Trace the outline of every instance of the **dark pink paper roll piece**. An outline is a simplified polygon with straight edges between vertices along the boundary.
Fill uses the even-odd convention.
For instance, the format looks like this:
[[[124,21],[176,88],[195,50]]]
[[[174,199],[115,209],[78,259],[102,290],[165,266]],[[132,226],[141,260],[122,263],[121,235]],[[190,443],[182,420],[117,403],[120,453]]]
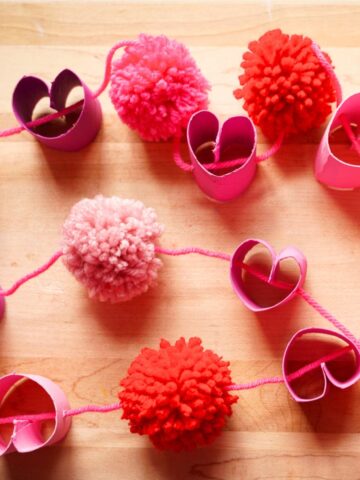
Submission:
[[[329,136],[332,131],[342,125],[340,118],[341,114],[346,116],[350,124],[355,124],[360,125],[360,93],[356,93],[343,101],[338,107],[327,127],[325,131],[318,149],[315,162],[315,175],[318,181],[325,184],[330,187],[341,189],[354,189],[360,187],[360,165],[353,165],[342,160],[333,154],[329,142]]]
[[[79,150],[84,147],[92,141],[96,135],[101,125],[102,118],[101,107],[98,99],[94,98],[92,93],[86,85],[75,73],[68,69],[61,71],[52,83],[50,88],[42,79],[34,76],[25,76],[20,80],[15,88],[12,101],[13,111],[19,123],[40,142],[54,149],[65,151],[74,151]],[[29,128],[26,124],[32,120],[33,111],[39,100],[45,97],[49,97],[49,103],[50,107],[58,111],[63,110],[66,106],[66,100],[71,90],[76,87],[82,87],[83,91],[83,102],[77,111],[78,116],[73,124],[70,124],[68,129],[63,133],[53,136],[48,136],[37,133],[36,128]]]
[[[250,184],[256,172],[256,132],[252,122],[247,116],[237,116],[227,119],[221,127],[218,119],[212,112],[203,110],[194,114],[189,121],[187,129],[187,139],[195,180],[202,191],[211,198],[217,201],[224,202],[232,200],[239,196]],[[221,163],[223,155],[231,149],[233,158],[244,158],[244,162],[239,166],[224,169],[224,171],[218,170],[208,170],[205,165],[199,159],[199,150],[203,145],[213,143],[213,161]],[[236,149],[240,154],[236,157]]]
[[[357,345],[340,333],[330,330],[322,328],[306,328],[297,332],[292,338],[288,344],[284,353],[282,366],[284,382],[294,400],[298,402],[311,402],[323,398],[327,393],[330,383],[341,389],[345,389],[356,383],[360,377],[360,353]],[[344,379],[337,378],[329,369],[326,362],[322,362],[318,368],[321,370],[324,382],[322,391],[318,394],[308,397],[303,397],[298,394],[293,387],[289,377],[291,374],[288,367],[290,357],[295,344],[300,338],[319,333],[324,337],[323,340],[327,337],[331,340],[331,337],[342,340],[346,346],[350,347],[351,351],[354,355],[354,367],[353,372],[348,378]],[[330,361],[334,362],[337,360],[332,360]]]
[[[47,394],[50,398],[53,404],[55,417],[54,418],[54,429],[48,438],[44,439],[41,432],[42,421],[38,420],[29,421],[27,420],[15,420],[13,432],[11,438],[7,444],[0,436],[0,455],[2,455],[16,451],[21,452],[30,452],[58,442],[66,435],[71,425],[71,417],[64,417],[64,411],[70,408],[69,404],[65,395],[61,389],[51,381],[44,377],[36,375],[20,374],[13,373],[0,378],[0,405],[9,394],[10,396],[12,387],[21,380],[26,379],[33,381],[41,387]]]
[[[231,259],[230,270],[230,278],[235,292],[248,309],[257,312],[266,311],[279,306],[291,300],[296,294],[296,290],[302,286],[305,280],[307,269],[307,262],[305,256],[299,250],[294,247],[287,247],[277,254],[270,244],[265,241],[257,239],[248,239],[238,246]],[[242,275],[243,269],[242,265],[245,261],[246,257],[251,250],[258,245],[264,246],[270,254],[272,261],[271,269],[268,280],[268,284],[274,280],[281,261],[288,259],[293,259],[299,268],[299,275],[296,283],[288,293],[287,296],[280,301],[272,305],[264,307],[259,305],[250,298],[246,292]]]

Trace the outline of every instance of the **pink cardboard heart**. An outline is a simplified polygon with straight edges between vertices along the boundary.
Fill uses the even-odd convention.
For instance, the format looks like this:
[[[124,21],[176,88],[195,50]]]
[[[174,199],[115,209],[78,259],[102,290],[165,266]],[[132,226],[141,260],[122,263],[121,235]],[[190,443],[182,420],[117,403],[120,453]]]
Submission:
[[[266,311],[279,306],[291,300],[296,294],[296,290],[302,287],[305,280],[307,268],[307,262],[305,256],[299,250],[294,247],[288,247],[277,254],[270,244],[265,241],[257,239],[248,239],[238,246],[231,258],[230,271],[231,282],[235,292],[248,309],[257,312]],[[247,254],[258,245],[263,245],[269,251],[272,261],[271,269],[268,280],[268,284],[274,280],[276,273],[281,261],[287,259],[293,259],[299,267],[299,276],[297,281],[284,299],[272,305],[264,307],[259,305],[250,298],[246,292],[244,287],[244,283],[242,275],[243,267]]]
[[[292,338],[285,349],[282,366],[284,382],[293,398],[298,402],[311,402],[323,398],[326,394],[330,383],[341,389],[345,389],[351,386],[359,380],[360,376],[360,353],[357,345],[348,338],[340,333],[322,328],[306,328],[297,332]],[[288,370],[289,357],[294,344],[299,338],[309,334],[313,334],[315,333],[319,333],[324,335],[341,339],[349,346],[350,346],[355,356],[355,369],[353,374],[347,380],[343,381],[336,379],[327,366],[326,362],[322,362],[319,367],[321,369],[324,381],[323,389],[321,393],[310,398],[304,398],[298,395],[293,388],[289,379],[290,373]]]
[[[65,151],[75,151],[81,149],[92,141],[96,135],[100,127],[102,118],[101,107],[98,99],[94,98],[92,93],[86,85],[75,73],[67,68],[57,75],[50,88],[44,81],[37,77],[33,76],[25,76],[19,81],[14,90],[12,104],[14,114],[20,124],[40,142],[52,148]],[[51,108],[60,111],[64,109],[66,105],[66,100],[71,90],[76,87],[82,87],[83,91],[83,104],[79,106],[80,112],[76,120],[65,132],[55,136],[47,136],[37,133],[35,128],[29,128],[26,124],[32,120],[33,110],[41,98],[49,97]]]
[[[0,404],[11,394],[11,390],[17,382],[23,379],[27,379],[31,380],[40,386],[47,394],[50,398],[53,404],[55,416],[54,421],[54,428],[50,436],[45,440],[41,434],[41,420],[14,420],[14,429],[10,441],[6,444],[0,436],[0,455],[2,455],[16,451],[21,452],[30,452],[55,443],[63,439],[71,426],[71,417],[64,417],[63,411],[70,408],[70,406],[64,393],[56,384],[44,377],[36,375],[20,374],[13,373],[0,378]]]
[[[350,123],[354,123],[360,126],[360,93],[357,93],[347,98],[339,105],[325,131],[318,149],[315,161],[315,175],[317,180],[333,188],[346,189],[360,188],[360,165],[354,165],[346,162],[334,155],[329,144],[329,135],[334,129],[342,125],[340,116],[345,114]]]
[[[235,199],[249,186],[256,172],[256,132],[252,122],[247,116],[237,116],[227,119],[221,127],[218,118],[212,112],[204,110],[194,114],[189,121],[187,129],[187,141],[195,179],[201,190],[211,198],[217,201],[224,202]],[[200,162],[197,154],[199,147],[210,142],[214,142],[213,152],[215,161],[221,162],[221,157],[225,150],[237,146],[245,152],[246,160],[240,166],[236,166],[222,174],[216,174],[216,170],[209,171],[204,164]]]

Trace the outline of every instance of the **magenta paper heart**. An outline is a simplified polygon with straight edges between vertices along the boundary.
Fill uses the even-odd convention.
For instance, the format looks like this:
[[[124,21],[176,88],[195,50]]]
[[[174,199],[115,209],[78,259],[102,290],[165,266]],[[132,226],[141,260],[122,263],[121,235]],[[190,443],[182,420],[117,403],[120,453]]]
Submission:
[[[340,116],[345,114],[350,124],[360,125],[360,93],[357,93],[347,98],[339,105],[327,127],[323,135],[315,160],[315,173],[317,180],[333,188],[344,189],[352,189],[360,187],[360,165],[356,165],[348,163],[335,156],[331,149],[329,142],[329,136],[331,132],[342,125]]]
[[[360,353],[357,345],[343,335],[337,332],[322,328],[306,328],[297,332],[292,338],[288,344],[284,353],[282,366],[284,381],[292,397],[298,402],[309,402],[323,398],[327,392],[330,383],[341,389],[348,388],[358,381],[360,377]],[[344,344],[344,348],[354,355],[352,369],[352,373],[343,372],[344,378],[340,378],[338,371],[337,375],[332,373],[329,367],[330,362],[335,362],[340,360],[343,356],[345,352],[340,348],[334,352],[339,355],[335,357],[333,353],[328,355],[328,359],[321,362],[317,368],[320,369],[323,380],[323,387],[320,393],[311,395],[305,397],[298,393],[294,385],[294,381],[296,381],[296,372],[291,371],[289,367],[291,355],[296,343],[300,339],[313,334],[320,334],[330,339],[340,339]],[[317,353],[318,349],[312,345],[312,352]],[[306,376],[302,374],[302,382]]]
[[[37,77],[33,76],[25,76],[19,81],[14,90],[12,103],[14,115],[22,126],[40,142],[52,148],[65,151],[75,151],[81,149],[92,141],[96,135],[100,127],[102,118],[100,102],[93,97],[92,93],[89,89],[75,73],[67,68],[57,75],[50,88],[44,81]],[[83,87],[83,102],[78,111],[76,120],[70,124],[68,128],[65,132],[55,136],[47,136],[37,133],[36,128],[29,128],[26,124],[32,120],[33,111],[39,100],[45,97],[49,97],[50,107],[58,111],[64,110],[66,104],[66,100],[71,90],[76,87]]]
[[[305,280],[307,268],[307,263],[306,259],[302,253],[294,247],[287,247],[278,254],[275,251],[266,241],[255,239],[248,239],[238,246],[231,259],[230,270],[230,278],[235,292],[244,304],[252,311],[257,312],[265,311],[279,306],[287,302],[294,297],[298,288],[302,287]],[[271,283],[274,279],[281,262],[286,259],[293,259],[299,267],[299,276],[296,284],[292,286],[285,298],[275,304],[265,307],[258,304],[251,299],[246,292],[242,274],[246,256],[256,245],[261,245],[265,247],[270,254],[272,261],[271,270],[267,282]]]
[[[222,202],[232,200],[238,196],[249,186],[256,172],[256,132],[252,122],[247,116],[237,116],[227,119],[220,129],[219,119],[211,112],[203,110],[196,113],[191,117],[187,129],[187,141],[195,179],[201,190],[212,199]],[[221,162],[227,151],[233,150],[232,158],[246,158],[240,166],[217,170],[208,170],[205,164],[200,161],[199,156],[202,146],[212,143],[213,161]]]
[[[0,455],[2,455],[16,451],[21,452],[30,452],[55,443],[61,440],[67,433],[71,424],[71,418],[63,415],[64,410],[69,409],[70,407],[65,395],[61,389],[51,381],[43,377],[37,375],[17,374],[13,373],[0,378],[0,404],[9,396],[14,385],[23,379],[28,379],[39,385],[51,399],[53,405],[55,417],[54,418],[54,427],[52,433],[46,440],[42,437],[41,430],[42,421],[38,420],[15,420],[13,432],[10,441],[6,444],[0,436]]]

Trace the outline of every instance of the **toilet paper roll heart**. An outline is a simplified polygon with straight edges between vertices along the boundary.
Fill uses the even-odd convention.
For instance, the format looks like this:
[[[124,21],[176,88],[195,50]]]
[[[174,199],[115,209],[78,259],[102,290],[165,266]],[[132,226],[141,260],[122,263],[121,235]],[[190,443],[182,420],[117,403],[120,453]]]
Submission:
[[[305,280],[307,268],[307,262],[305,257],[299,250],[294,247],[288,247],[277,254],[270,244],[262,240],[256,239],[249,239],[242,243],[235,251],[231,259],[230,270],[230,274],[231,282],[236,293],[243,303],[251,310],[255,312],[262,312],[279,306],[291,300],[296,294],[297,289],[301,287]],[[271,267],[268,275],[264,275],[259,273],[262,281],[266,280],[269,283],[280,289],[284,294],[279,301],[269,305],[263,306],[256,302],[247,292],[243,272],[249,269],[246,266],[246,258],[251,251],[260,246],[264,248],[270,253],[271,263]],[[281,262],[288,259],[293,260],[298,268],[298,276],[295,283],[291,283],[276,281],[276,276],[279,270]],[[255,274],[250,272],[251,276]]]
[[[360,353],[357,345],[341,333],[322,328],[306,328],[297,332],[289,342],[284,353],[282,366],[284,381],[292,397],[298,402],[309,402],[323,398],[328,391],[329,383],[340,389],[346,389],[358,381],[360,377]]]
[[[69,69],[65,69],[57,75],[50,88],[42,79],[34,76],[24,76],[18,83],[14,89],[12,103],[14,114],[20,124],[40,142],[52,148],[65,151],[75,151],[82,148],[92,141],[100,128],[102,117],[100,104],[86,85],[76,74]],[[77,87],[83,88],[83,101],[79,103],[76,109],[63,117],[64,121],[60,128],[51,130],[47,124],[46,129],[38,127],[32,127],[27,124],[33,120],[33,113],[36,106],[41,99],[49,97],[49,107],[57,111],[65,110],[67,99],[71,91]]]
[[[350,163],[344,158],[339,158],[330,143],[330,137],[333,132],[342,127],[342,118],[346,118],[350,129],[354,126],[360,126],[360,91],[345,99],[338,107],[328,125],[324,133],[317,152],[315,163],[315,174],[317,179],[328,186],[337,189],[346,189],[351,190],[356,188],[360,188],[360,165],[357,163]]]
[[[247,116],[235,116],[227,119],[220,128],[219,118],[211,112],[203,110],[196,113],[191,117],[187,129],[187,141],[195,179],[202,191],[212,199],[223,202],[232,200],[242,193],[250,184],[255,174],[257,162],[256,157],[256,133],[253,123]],[[220,168],[211,168],[206,165],[218,163]]]
[[[64,411],[70,407],[65,395],[61,389],[51,381],[41,376],[36,375],[18,374],[13,373],[0,378],[0,404],[11,402],[11,396],[15,394],[17,384],[25,380],[29,380],[36,384],[36,391],[41,391],[42,402],[45,396],[53,411],[52,429],[45,437],[43,433],[43,419],[25,420],[14,420],[12,433],[8,440],[0,436],[0,456],[4,454],[16,451],[21,452],[30,452],[55,443],[61,440],[67,433],[71,424],[71,417],[64,417]],[[41,402],[39,393],[35,394],[35,389],[31,399],[31,404],[36,406],[37,402]],[[30,412],[22,412],[16,411],[17,415],[24,413],[28,414]]]

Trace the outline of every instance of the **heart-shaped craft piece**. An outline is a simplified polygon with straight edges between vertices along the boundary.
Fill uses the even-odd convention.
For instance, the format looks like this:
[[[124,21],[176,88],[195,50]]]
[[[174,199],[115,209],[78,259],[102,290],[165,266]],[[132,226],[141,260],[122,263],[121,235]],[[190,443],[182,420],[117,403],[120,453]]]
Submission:
[[[232,200],[238,196],[249,186],[256,172],[256,132],[252,122],[247,116],[235,116],[226,120],[220,129],[219,119],[212,112],[204,110],[196,113],[191,117],[187,127],[187,141],[195,179],[201,190],[208,196],[217,201],[224,202]],[[210,170],[206,168],[206,163],[221,162],[237,159],[244,159],[242,164],[235,166]]]
[[[352,164],[345,161],[337,157],[332,150],[329,140],[330,133],[342,126],[341,115],[345,115],[350,125],[353,124],[360,125],[360,93],[356,93],[347,98],[339,105],[325,131],[318,149],[315,161],[315,175],[317,180],[325,184],[330,187],[338,189],[354,189],[360,187],[360,165]]]
[[[294,247],[288,247],[277,254],[270,244],[262,240],[256,239],[248,239],[238,246],[231,258],[230,269],[230,274],[231,282],[236,293],[243,303],[251,310],[255,312],[262,312],[279,306],[291,300],[295,295],[298,288],[302,287],[305,280],[307,268],[307,262],[305,256],[299,250]],[[269,285],[274,281],[280,267],[280,263],[285,260],[290,259],[294,261],[298,268],[298,275],[297,280],[294,284],[290,285],[288,290],[281,288],[284,293],[280,300],[270,305],[265,306],[258,304],[255,300],[251,298],[247,292],[243,277],[245,261],[248,254],[257,246],[262,246],[269,252],[271,260],[271,267],[270,272],[266,280]]]
[[[49,435],[45,439],[42,433],[43,420],[14,420],[12,433],[10,439],[6,442],[0,435],[0,455],[2,455],[16,451],[21,452],[30,452],[55,443],[63,439],[71,426],[71,417],[64,417],[63,411],[71,408],[64,393],[56,384],[44,377],[36,375],[20,374],[13,373],[0,378],[0,405],[9,400],[10,395],[14,394],[14,389],[19,382],[26,380],[34,382],[44,395],[48,397],[48,403],[51,404],[54,415],[53,428]],[[36,402],[36,398],[32,399],[34,405]]]
[[[306,328],[297,332],[289,342],[284,353],[282,366],[284,381],[292,397],[298,402],[309,402],[323,398],[327,392],[330,384],[342,389],[348,388],[360,379],[360,353],[357,345],[345,336],[337,332],[322,328]]]
[[[75,151],[81,149],[92,141],[96,135],[100,127],[102,118],[101,107],[98,99],[94,98],[92,93],[86,85],[75,73],[68,69],[65,69],[57,75],[50,88],[42,79],[34,76],[25,76],[18,82],[13,93],[12,105],[14,114],[20,124],[40,142],[52,148],[64,151]],[[32,121],[32,116],[36,105],[43,98],[48,97],[51,108],[61,112],[66,106],[66,100],[71,91],[77,87],[81,87],[83,91],[83,101],[78,110],[64,117],[67,122],[64,130],[60,133],[45,135],[39,132],[37,127],[28,127],[27,123]],[[72,121],[68,121],[71,115]]]

